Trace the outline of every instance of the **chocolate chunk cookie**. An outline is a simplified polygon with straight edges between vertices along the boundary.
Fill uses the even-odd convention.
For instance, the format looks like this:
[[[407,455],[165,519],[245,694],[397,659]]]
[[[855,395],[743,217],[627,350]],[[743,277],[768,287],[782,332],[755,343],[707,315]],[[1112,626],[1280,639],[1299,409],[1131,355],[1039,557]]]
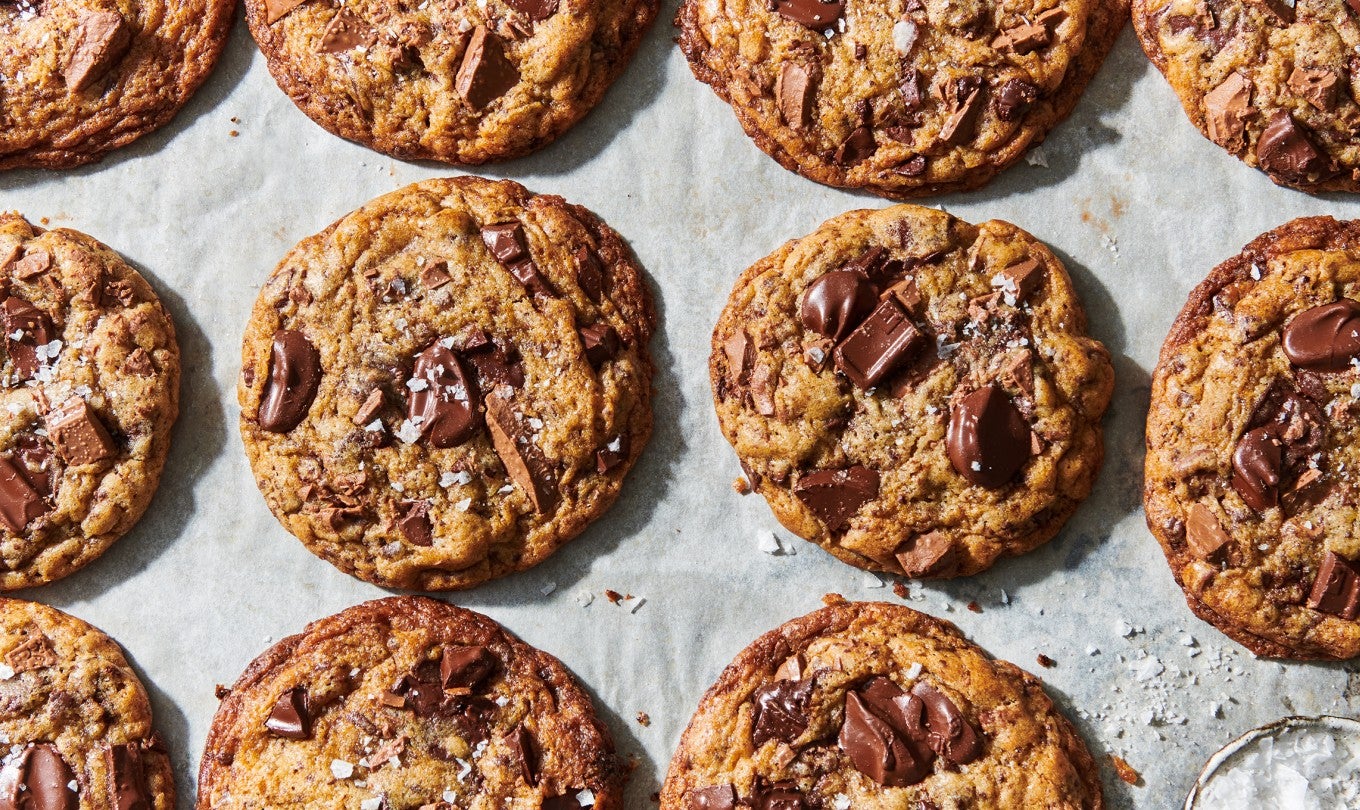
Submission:
[[[1133,20],[1145,52],[1172,85],[1191,121],[1210,139],[1246,163],[1265,171],[1276,183],[1309,191],[1360,191],[1360,34],[1360,3],[1333,0],[1133,0]]]
[[[485,616],[422,597],[395,597],[362,604],[311,624],[300,634],[284,639],[255,660],[223,699],[208,735],[199,778],[198,810],[275,807],[341,807],[368,810],[484,810],[519,807],[553,810],[620,810],[624,775],[606,727],[596,717],[590,699],[558,660],[521,642]]]
[[[149,697],[117,644],[100,631],[72,616],[36,603],[0,597],[0,734],[5,746],[0,765],[0,807],[21,810],[75,810],[79,808],[117,808],[121,810],[171,810],[176,806],[171,760],[153,727]]]
[[[948,577],[978,573],[1003,555],[1021,554],[1051,539],[1090,490],[1104,454],[1100,421],[1111,397],[1113,377],[1109,355],[1100,343],[1086,336],[1086,317],[1062,263],[1034,237],[1005,221],[973,226],[934,209],[901,205],[878,211],[853,211],[829,220],[810,236],[790,242],[745,271],[715,327],[710,372],[720,425],[751,480],[784,526],[854,566],[916,577]]]
[[[861,188],[896,199],[981,186],[1020,157],[1068,115],[1110,49],[1128,14],[1128,0],[892,0],[735,0],[725,3],[684,0],[676,18],[681,44],[695,75],[731,105],[748,137],[786,168],[828,185]]]
[[[248,23],[276,81],[302,111],[330,132],[399,158],[472,165],[524,155],[550,143],[588,113],[628,64],[657,12],[658,0],[487,0],[454,3],[360,1],[341,4],[309,0],[245,0]]]
[[[231,0],[119,0],[0,0],[0,169],[29,167],[64,168],[89,163],[169,122],[209,75],[225,43],[235,6]]]
[[[1192,293],[1163,346],[1154,377],[1147,429],[1145,501],[1147,520],[1194,612],[1257,654],[1272,657],[1345,659],[1360,655],[1360,539],[1354,522],[1360,443],[1360,222],[1317,217],[1294,220],[1255,239],[1237,256],[1221,264]]]
[[[355,576],[385,586],[432,590],[463,588],[537,564],[609,508],[650,433],[651,360],[646,347],[656,322],[641,270],[619,236],[588,211],[554,196],[534,195],[516,183],[466,177],[421,182],[376,199],[291,250],[261,291],[245,336],[239,393],[242,435],[258,484],[274,514],[317,555]]]
[[[1067,808],[1093,810],[1104,807],[1098,772],[1082,739],[1045,694],[1038,680],[1008,662],[995,660],[969,641],[951,624],[898,605],[839,601],[769,632],[742,651],[704,696],[675,753],[661,795],[661,810],[912,808]]]
[[[14,213],[0,215],[0,403],[5,418],[0,421],[0,591],[28,587],[60,579],[95,559],[139,520],[157,488],[178,410],[179,352],[171,319],[146,281],[111,250],[85,234],[63,228],[44,232]]]

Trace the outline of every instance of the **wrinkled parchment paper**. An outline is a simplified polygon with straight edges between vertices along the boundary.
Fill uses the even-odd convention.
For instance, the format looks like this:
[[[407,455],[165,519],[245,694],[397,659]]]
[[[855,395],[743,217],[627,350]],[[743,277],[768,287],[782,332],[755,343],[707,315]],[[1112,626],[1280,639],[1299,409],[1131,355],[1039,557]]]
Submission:
[[[1261,662],[1190,614],[1144,521],[1140,501],[1143,430],[1151,369],[1164,334],[1192,286],[1254,236],[1297,215],[1360,216],[1360,201],[1281,190],[1198,135],[1127,30],[1074,113],[1041,150],[979,192],[929,200],[970,221],[1009,219],[1049,243],[1068,265],[1091,316],[1092,330],[1113,354],[1118,383],[1106,426],[1107,458],[1095,493],[1053,543],[971,579],[914,587],[910,606],[953,621],[988,651],[1039,674],[1097,754],[1112,807],[1178,808],[1203,760],[1243,730],[1283,715],[1360,710],[1360,666]],[[823,593],[899,601],[888,587],[780,530],[763,501],[731,491],[739,466],[715,424],[706,369],[710,330],[740,270],[845,209],[886,205],[879,199],[818,186],[778,167],[745,138],[727,107],[691,76],[672,39],[670,0],[634,63],[590,118],[536,156],[482,170],[587,205],[628,238],[652,278],[664,325],[651,347],[657,362],[655,435],[614,509],[568,547],[530,572],[446,598],[499,620],[524,639],[561,657],[590,689],[623,754],[636,759],[627,806],[650,808],[675,744],[703,692],[733,656],[760,633],[819,606]],[[183,409],[159,494],[139,526],[97,562],[67,580],[19,595],[55,605],[99,626],[124,645],[152,693],[157,724],[173,750],[182,808],[192,807],[199,755],[216,705],[214,684],[230,684],[263,648],[314,619],[385,594],[311,556],[274,521],[257,491],[240,444],[234,391],[241,334],[260,283],[289,247],[375,196],[450,169],[398,162],[333,137],[304,117],[276,87],[240,20],[216,73],[172,125],[94,166],[71,172],[0,173],[0,206],[90,233],[119,251],[147,275],[174,316],[184,355]],[[773,529],[797,554],[774,556],[759,551],[756,532]],[[1139,787],[1120,783],[1107,763],[1113,753],[1143,773]],[[607,588],[641,597],[616,607],[600,595]],[[1057,660],[1052,670],[1036,665],[1038,652]]]

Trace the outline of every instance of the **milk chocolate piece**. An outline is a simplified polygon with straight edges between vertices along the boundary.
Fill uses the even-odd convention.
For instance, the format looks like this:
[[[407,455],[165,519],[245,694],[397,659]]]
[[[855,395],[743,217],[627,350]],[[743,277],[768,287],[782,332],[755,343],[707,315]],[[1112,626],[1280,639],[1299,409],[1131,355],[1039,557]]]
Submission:
[[[1233,475],[1231,481],[1234,488],[1250,507],[1259,512],[1275,506],[1278,501],[1278,490],[1281,480],[1282,451],[1280,441],[1272,427],[1268,426],[1247,431],[1239,441],[1232,458]]]
[[[952,465],[969,483],[994,489],[1008,484],[1029,458],[1032,444],[1030,428],[1009,397],[997,385],[986,385],[960,399],[952,408],[947,433],[947,450]]]
[[[811,78],[806,68],[794,62],[783,62],[775,89],[776,102],[781,116],[787,125],[796,130],[805,130],[811,123],[814,94],[811,87]]]
[[[854,129],[838,147],[833,156],[834,162],[842,166],[849,166],[864,161],[873,155],[877,148],[872,129],[867,126],[859,126]]]
[[[436,448],[450,448],[463,444],[476,434],[482,423],[480,412],[481,396],[476,379],[459,356],[436,340],[415,358],[412,381],[408,386],[407,415],[414,422],[418,417],[420,434]]]
[[[857,386],[867,390],[875,387],[890,374],[921,351],[926,343],[925,337],[916,328],[900,305],[893,299],[881,301],[875,310],[835,349],[833,355],[837,368]]]
[[[1318,573],[1307,602],[1309,608],[1350,621],[1355,619],[1360,612],[1360,570],[1351,562],[1328,550]]]
[[[31,522],[50,511],[50,507],[30,481],[16,460],[0,454],[0,521],[12,532],[16,534],[23,533]]]
[[[1283,330],[1282,347],[1290,362],[1301,368],[1317,372],[1337,372],[1346,370],[1360,354],[1360,302],[1344,298],[1333,302],[1307,309],[1292,318]]]
[[[115,810],[153,810],[153,802],[147,787],[141,745],[129,744],[110,745],[106,750],[105,760],[110,776],[109,784],[111,807]]]
[[[1219,562],[1222,558],[1231,539],[1211,509],[1203,504],[1197,503],[1190,508],[1185,525],[1185,534],[1188,547],[1196,557],[1209,562]]]
[[[1013,122],[1021,119],[1039,95],[1039,88],[1032,83],[1022,79],[1010,79],[1002,85],[993,102],[996,110],[997,117],[1004,122]]]
[[[846,526],[863,505],[878,496],[881,477],[877,471],[861,466],[853,466],[842,470],[825,470],[802,475],[794,487],[794,493],[826,526],[828,531],[835,532]]]
[[[314,345],[300,332],[292,330],[278,330],[273,338],[269,377],[264,389],[257,419],[264,430],[277,433],[288,433],[305,418],[316,395],[321,377],[320,356]]]
[[[115,11],[94,11],[78,6],[78,22],[70,37],[64,70],[65,83],[71,92],[80,92],[104,76],[126,53],[131,43],[133,31],[121,14]]]
[[[1204,96],[1204,107],[1207,130],[1210,139],[1234,154],[1239,153],[1245,146],[1245,124],[1252,112],[1250,104],[1252,85],[1240,72],[1233,72],[1220,84]]]
[[[791,744],[806,731],[810,721],[807,713],[814,686],[813,678],[799,681],[779,681],[756,690],[753,699],[755,703],[752,736],[752,745],[757,748],[770,740],[776,740]]]
[[[1006,303],[1017,306],[1027,301],[1043,282],[1045,274],[1044,268],[1036,258],[1028,257],[1003,269],[992,281],[992,285],[1000,290],[1006,298]]]
[[[506,0],[507,4],[512,8],[524,14],[533,22],[540,22],[549,18],[557,11],[559,0]]]
[[[271,25],[278,21],[307,0],[265,0],[266,16],[266,24]]]
[[[919,783],[929,772],[929,761],[921,762],[910,748],[905,737],[868,708],[858,693],[851,691],[846,693],[845,714],[838,738],[838,744],[858,770],[879,784],[891,787],[900,787]]]
[[[537,760],[532,736],[521,723],[511,733],[506,740],[512,754],[518,763],[520,772],[526,784],[532,786],[537,784]]]
[[[365,21],[343,7],[332,19],[324,31],[317,52],[335,54],[347,52],[359,47],[371,47],[376,41],[377,35],[375,30]]]
[[[819,0],[775,0],[775,10],[781,15],[810,29],[821,32],[831,29],[841,17],[845,9],[845,2],[824,3]]]
[[[937,755],[955,765],[967,764],[977,759],[982,753],[983,743],[977,732],[948,697],[938,690],[923,682],[917,682],[910,692],[925,703],[926,726],[928,730],[927,742]]]
[[[1279,110],[1274,113],[1258,140],[1256,150],[1258,160],[1262,168],[1288,182],[1310,182],[1330,172],[1330,162],[1314,142],[1308,132],[1298,125],[1287,110]]]
[[[494,447],[512,481],[528,496],[536,512],[545,513],[555,506],[558,499],[556,475],[541,451],[523,431],[509,403],[500,397],[494,396],[487,400],[487,424],[493,440]]]
[[[13,757],[0,773],[0,810],[77,810],[79,803],[78,793],[69,787],[76,782],[75,775],[55,745],[47,743],[30,744],[17,757]]]
[[[737,804],[737,799],[734,787],[730,784],[726,784],[689,791],[686,796],[688,810],[736,810]]]
[[[407,541],[413,545],[423,547],[430,547],[433,543],[433,526],[429,516],[431,505],[428,500],[406,500],[401,503],[397,525],[399,530]]]
[[[486,647],[478,645],[471,646],[448,646],[443,649],[440,665],[440,673],[441,683],[444,689],[465,688],[476,688],[495,671],[499,660]]]
[[[597,369],[606,362],[615,359],[621,348],[620,339],[615,329],[607,323],[598,322],[589,326],[581,328],[579,332],[586,358],[593,368]]]
[[[1307,69],[1296,65],[1288,80],[1288,85],[1291,90],[1319,110],[1326,112],[1331,110],[1335,105],[1338,88],[1338,77],[1334,71],[1326,69]]]
[[[5,345],[16,377],[22,382],[33,378],[43,366],[49,365],[52,358],[40,360],[39,349],[47,346],[55,336],[52,323],[48,316],[29,302],[16,296],[10,296],[3,303],[3,320]]]
[[[457,94],[476,110],[481,110],[516,86],[521,78],[518,70],[506,55],[502,42],[499,37],[484,26],[478,24],[464,53],[455,80],[454,88]]]
[[[116,454],[116,448],[112,439],[97,415],[84,399],[76,395],[59,408],[49,412],[45,420],[46,428],[59,456],[69,465],[75,466],[94,463],[111,458]]]
[[[897,548],[894,555],[908,577],[922,577],[946,575],[953,572],[957,561],[953,545],[943,532],[933,531],[910,538]]]
[[[803,295],[800,311],[800,321],[804,327],[838,342],[858,325],[874,310],[877,297],[877,289],[865,276],[857,272],[841,269],[825,273],[810,284]]]
[[[978,119],[985,104],[985,85],[976,77],[965,77],[948,86],[948,93],[951,106],[951,112],[939,134],[939,139],[942,143],[956,146],[970,141],[976,136]]]
[[[265,728],[274,735],[292,740],[306,740],[311,738],[311,719],[308,714],[307,694],[305,688],[299,686],[285,691],[280,695],[265,722]]]

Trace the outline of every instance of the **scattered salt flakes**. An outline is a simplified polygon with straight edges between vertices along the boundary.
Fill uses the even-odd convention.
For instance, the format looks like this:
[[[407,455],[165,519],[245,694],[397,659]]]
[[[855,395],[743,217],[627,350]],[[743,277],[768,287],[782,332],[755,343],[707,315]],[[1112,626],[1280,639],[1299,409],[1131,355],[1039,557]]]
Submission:
[[[848,810],[851,806],[851,799],[844,794],[838,794],[833,797],[833,806],[834,810]]]
[[[981,472],[982,468],[980,461],[974,461],[970,463],[971,470]]]
[[[442,799],[446,802],[452,803],[458,800],[458,795],[453,791],[449,790],[445,790],[442,795]],[[470,766],[460,760],[463,765],[467,766],[467,769],[470,773]],[[461,781],[461,774],[460,779]]]
[[[756,540],[758,549],[766,554],[777,555],[781,553],[782,548],[777,538],[771,530],[758,530],[756,533]]]
[[[1000,594],[1000,602],[1004,605],[1009,605],[1011,601],[1008,593],[1005,589],[1001,589]]]
[[[498,694],[493,701],[498,707],[503,707],[509,704],[509,698],[504,695]]]
[[[93,392],[90,386],[86,385],[79,385],[74,390],[75,394],[83,399],[87,399],[91,396]]]
[[[1117,259],[1119,255],[1119,248],[1116,240],[1108,235],[1102,235],[1101,240],[1104,247]]]
[[[923,670],[922,665],[917,662],[913,662],[906,670],[904,674],[907,679],[913,680],[919,677]]]
[[[544,426],[544,422],[540,419],[533,417],[526,420],[530,428],[536,431],[540,431]]]
[[[576,600],[582,607],[587,607],[593,603],[595,597],[593,593],[587,590],[582,590],[577,593]]]
[[[13,341],[17,342],[22,340],[25,334],[23,330],[19,329],[8,335],[9,339]]]
[[[330,764],[330,769],[335,779],[340,780],[352,778],[354,771],[354,765],[346,761],[334,758]]]
[[[541,594],[546,597],[554,592],[557,588],[557,582],[547,582],[539,589]]]
[[[79,793],[79,787],[78,782],[74,779],[70,780],[66,786],[68,790],[74,793]]]
[[[415,419],[407,419],[402,422],[396,434],[398,439],[407,444],[413,444],[419,440],[421,435],[421,431],[419,427],[419,422],[420,416]]]
[[[464,782],[466,778],[472,771],[472,766],[469,761],[458,759],[460,770],[456,777],[460,782]],[[445,794],[447,799],[447,794]]]
[[[645,604],[647,600],[643,597],[639,597],[631,608],[630,613],[636,614],[641,607]]]
[[[1049,166],[1046,154],[1041,147],[1035,147],[1028,152],[1025,157],[1027,164],[1041,167],[1048,168]]]
[[[17,415],[22,412],[23,406],[16,402],[11,402],[6,405],[6,409],[13,415]]]
[[[587,788],[582,790],[576,794],[576,800],[581,806],[586,808],[593,807],[596,800],[593,791]]]
[[[439,481],[439,486],[442,488],[448,488],[454,485],[457,481],[455,474],[451,472],[443,472]]]
[[[380,419],[375,419],[365,426],[364,431],[373,433],[381,432],[384,427]]]
[[[879,589],[885,587],[883,580],[873,573],[866,573],[863,578],[862,583],[866,589]]]
[[[928,415],[935,415],[939,413],[940,409],[937,405],[930,404],[926,406],[925,410]]]
[[[394,481],[390,483],[391,489],[400,493],[404,492],[405,488],[403,484],[399,482]]]
[[[439,344],[445,348],[451,350],[454,348],[454,338],[450,337],[446,337],[439,340]]]
[[[918,29],[915,23],[909,20],[900,20],[893,26],[892,33],[894,47],[898,54],[904,57],[910,55],[918,36]]]
[[[1133,665],[1130,670],[1136,680],[1140,682],[1144,682],[1148,681],[1164,672],[1165,668],[1156,656],[1149,656],[1140,660]]]
[[[1085,649],[1085,653],[1089,656],[1094,656],[1099,654],[1100,652],[1099,648],[1094,645],[1087,645]]]
[[[361,801],[360,806],[360,810],[381,810],[383,802],[382,797],[374,797]]]
[[[1257,264],[1253,263],[1251,267],[1250,273],[1252,280],[1260,281],[1262,277],[1262,273],[1261,269]]]
[[[469,497],[456,502],[455,507],[459,512],[466,512],[470,507],[473,500]]]
[[[1198,645],[1197,639],[1187,633],[1180,638],[1180,642],[1183,646],[1190,647],[1194,647]]]
[[[429,388],[429,382],[420,378],[413,378],[407,381],[406,386],[411,392],[418,392],[426,390]]]
[[[514,487],[508,483],[497,491],[498,494],[508,494],[514,491]]]
[[[1125,638],[1131,638],[1136,632],[1135,627],[1122,620],[1118,620],[1115,625],[1115,629],[1118,635]]]
[[[10,665],[0,665],[0,680],[9,680],[16,676],[16,672]]]
[[[59,354],[63,344],[61,340],[57,339],[46,344],[35,347],[35,353],[38,359],[44,362],[55,359]]]
[[[1356,383],[1352,385],[1350,390],[1351,396],[1354,398],[1360,399],[1360,383]]]

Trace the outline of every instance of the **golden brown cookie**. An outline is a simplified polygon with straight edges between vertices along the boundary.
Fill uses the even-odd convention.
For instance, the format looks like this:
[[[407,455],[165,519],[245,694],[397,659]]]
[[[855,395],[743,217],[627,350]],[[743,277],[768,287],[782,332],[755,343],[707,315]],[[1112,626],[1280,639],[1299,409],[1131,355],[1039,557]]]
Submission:
[[[994,220],[975,227],[935,209],[901,205],[877,211],[856,210],[829,220],[809,236],[792,241],[744,271],[714,330],[710,371],[720,425],[757,490],[784,526],[854,566],[916,577],[946,577],[976,574],[1004,555],[1021,554],[1051,539],[1090,491],[1104,455],[1100,422],[1112,392],[1113,374],[1107,350],[1086,334],[1086,317],[1063,265],[1046,246],[1012,224]]]
[[[421,182],[376,199],[290,251],[263,287],[245,335],[240,387],[241,431],[257,482],[274,514],[317,555],[361,579],[387,586],[431,590],[463,588],[536,565],[608,509],[651,432],[651,361],[647,347],[656,320],[640,268],[618,234],[585,209],[553,196],[532,194],[517,183],[464,177]]]
[[[1172,85],[1191,121],[1205,136],[1245,162],[1266,172],[1276,183],[1309,191],[1360,190],[1360,56],[1360,4],[1335,0],[1133,0],[1133,21],[1145,52]]]
[[[255,660],[223,699],[210,730],[200,770],[198,810],[226,810],[230,808],[339,807],[373,810],[543,808],[547,810],[620,810],[624,774],[606,727],[597,719],[590,699],[556,658],[526,645],[485,616],[423,597],[395,597],[362,604],[311,624],[300,634],[284,639]]]
[[[78,807],[153,810],[174,810],[175,794],[171,761],[152,725],[151,707],[145,690],[117,644],[100,631],[66,613],[35,603],[0,597],[0,737],[4,743],[4,757],[0,761],[0,807],[27,810],[74,810]]]
[[[206,79],[221,52],[231,25],[234,2],[223,0],[0,0],[0,170],[26,167],[65,168],[100,160],[106,153],[168,123]]]
[[[587,114],[628,64],[656,14],[658,0],[497,0],[474,2],[407,2],[396,4],[367,0],[338,5],[316,0],[246,0],[247,20],[277,83],[308,116],[333,133],[396,157],[467,165],[518,157],[547,145]]]
[[[950,624],[902,606],[880,603],[848,603],[836,597],[825,607],[765,634],[741,652],[704,696],[675,753],[661,793],[661,810],[732,810],[749,807],[788,810],[917,810],[921,808],[1062,808],[1096,810],[1104,806],[1099,775],[1083,740],[1044,692],[1038,680],[1009,663],[991,658]]]
[[[171,319],[148,283],[113,251],[87,235],[69,229],[41,230],[16,213],[0,214],[0,374],[0,442],[0,591],[28,587],[60,579],[94,560],[138,521],[156,491],[178,410],[179,352]]]
[[[1019,158],[1068,115],[1114,42],[1128,15],[1128,0],[836,0],[737,0],[725,3],[684,0],[676,19],[681,44],[695,75],[731,105],[748,137],[786,168],[824,184],[858,188],[898,199],[978,187]]]
[[[1356,488],[1354,473],[1360,458],[1360,222],[1315,217],[1294,220],[1253,240],[1242,253],[1218,266],[1194,291],[1170,330],[1155,371],[1148,419],[1144,500],[1148,526],[1159,541],[1193,612],[1260,656],[1348,659],[1360,654],[1360,538],[1353,519]]]

